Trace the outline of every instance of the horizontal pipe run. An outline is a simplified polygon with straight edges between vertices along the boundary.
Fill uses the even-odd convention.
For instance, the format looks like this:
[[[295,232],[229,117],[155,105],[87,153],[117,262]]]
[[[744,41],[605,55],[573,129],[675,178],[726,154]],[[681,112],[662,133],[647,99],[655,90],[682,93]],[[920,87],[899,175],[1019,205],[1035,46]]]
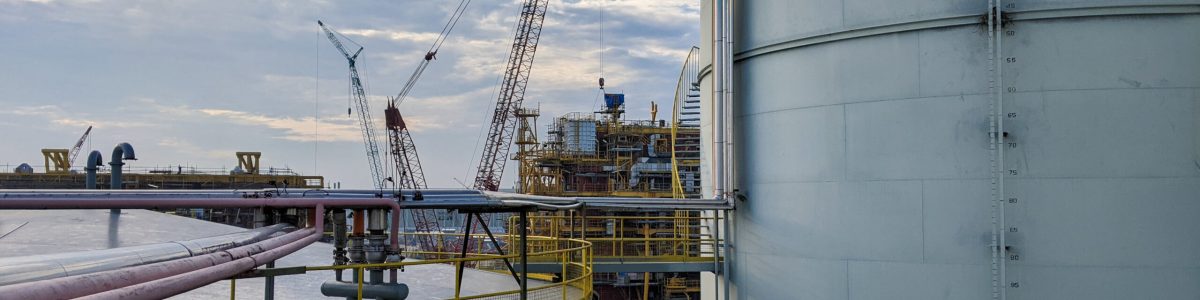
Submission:
[[[0,200],[15,199],[45,199],[60,198],[83,199],[164,199],[180,200],[213,199],[361,199],[403,199],[404,206],[410,209],[495,209],[500,210],[530,208],[531,204],[512,200],[527,201],[550,205],[551,207],[537,206],[544,210],[556,205],[572,205],[578,203],[594,207],[674,209],[687,210],[719,210],[732,209],[731,203],[726,198],[704,199],[643,198],[606,197],[561,197],[528,195],[498,192],[487,192],[470,189],[439,189],[405,190],[399,195],[389,192],[381,193],[376,190],[327,190],[301,189],[283,190],[264,189],[260,190],[76,190],[0,190]],[[422,201],[412,201],[413,197],[419,191],[422,195]],[[340,206],[344,208],[365,208]],[[7,209],[1,205],[0,209]]]
[[[0,258],[0,286],[19,283],[100,272],[203,255],[224,250],[252,244],[265,240],[273,234],[289,227],[289,225],[281,224],[267,227],[220,235],[195,239],[117,248],[14,257]]]
[[[221,264],[295,242],[306,236],[305,232],[295,231],[290,233],[253,244],[193,257],[100,272],[4,286],[0,286],[0,294],[15,299],[66,299],[75,298],[167,277]]]
[[[382,284],[375,284],[363,285],[361,291],[361,296],[365,299],[376,299],[395,300],[406,299],[409,293],[408,286],[404,284],[390,283],[384,283]],[[320,288],[322,295],[330,297],[340,297],[350,299],[356,298],[359,294],[359,284],[351,282],[340,282],[331,280],[323,283]]]
[[[315,226],[297,231],[305,235],[302,239],[246,257],[229,262],[169,277],[112,290],[79,298],[83,299],[162,299],[195,289],[223,279],[230,278],[268,262],[275,261],[315,242],[323,235],[324,209],[323,205],[316,205],[315,214],[322,217],[316,219]]]

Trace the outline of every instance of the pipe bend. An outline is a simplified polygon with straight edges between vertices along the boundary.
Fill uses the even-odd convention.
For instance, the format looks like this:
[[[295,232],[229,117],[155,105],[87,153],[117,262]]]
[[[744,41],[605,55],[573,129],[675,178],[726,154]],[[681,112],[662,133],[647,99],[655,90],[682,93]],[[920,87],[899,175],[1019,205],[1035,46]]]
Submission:
[[[103,160],[101,151],[93,150],[89,154],[85,171],[86,170],[94,171],[99,169],[99,166],[103,164]]]
[[[123,164],[121,159],[128,160],[137,160],[135,154],[133,147],[128,142],[123,142],[116,145],[113,150],[110,164],[116,164],[118,165]]]

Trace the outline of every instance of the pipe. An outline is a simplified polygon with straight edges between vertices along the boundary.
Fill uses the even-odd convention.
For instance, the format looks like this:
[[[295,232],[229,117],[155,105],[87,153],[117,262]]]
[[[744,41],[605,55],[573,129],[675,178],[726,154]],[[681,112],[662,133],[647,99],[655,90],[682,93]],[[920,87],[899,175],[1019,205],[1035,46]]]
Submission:
[[[112,167],[110,179],[110,189],[117,190],[122,189],[122,167],[125,163],[122,161],[127,160],[136,160],[135,151],[129,143],[120,143],[114,147],[109,165]]]
[[[110,189],[115,190],[123,189],[122,182],[122,168],[124,164],[123,160],[136,160],[135,153],[131,145],[128,143],[123,142],[114,147],[109,165],[111,166],[110,183]],[[109,213],[116,214],[120,214],[120,209],[111,209]]]
[[[288,225],[279,225],[270,227],[196,239],[118,248],[15,257],[0,258],[0,286],[18,283],[93,273],[202,255],[258,242],[281,230],[285,229]]]
[[[197,196],[185,194],[161,192],[150,193],[130,191],[124,192],[126,196],[141,194],[148,196],[159,196],[160,198],[145,197],[107,198],[76,198],[57,196],[63,194],[68,194],[68,190],[58,194],[43,192],[32,192],[36,197],[19,197],[20,193],[0,193],[0,209],[98,209],[113,208],[140,209],[175,208],[218,207],[226,208],[287,207],[291,208],[298,207],[332,206],[346,208],[390,207],[396,217],[402,209],[397,202],[391,199],[379,198],[244,198],[237,197],[223,198],[161,198],[162,195]],[[399,217],[391,218],[390,241],[390,252],[399,253]],[[76,195],[111,196],[103,193],[81,193]],[[214,197],[222,193],[213,194],[199,195]],[[392,269],[393,281],[397,272]],[[323,218],[317,224],[323,226]]]
[[[397,216],[402,209],[395,200],[383,198],[349,198],[337,197],[315,198],[266,198],[219,196],[215,194],[208,198],[169,198],[162,195],[172,195],[193,196],[186,193],[138,193],[131,191],[127,193],[89,193],[98,197],[88,198],[78,198],[70,196],[77,191],[66,190],[61,193],[48,192],[39,194],[35,193],[23,196],[21,192],[13,193],[0,193],[0,209],[98,209],[115,208],[138,209],[183,208],[249,208],[264,207],[287,208],[309,208],[319,205],[342,208],[368,208],[389,207]],[[392,218],[392,232],[398,229],[399,218]],[[145,194],[146,197],[130,197],[138,194]]]
[[[582,206],[583,202],[577,202],[573,204],[565,205],[556,205],[524,200],[502,200],[503,203],[508,204],[513,204],[534,206],[551,209],[552,210],[568,210],[575,209]]]
[[[382,284],[362,285],[362,299],[372,299],[401,300],[406,299],[409,293],[409,287],[404,284],[388,283]],[[325,281],[320,288],[322,295],[330,297],[341,297],[349,299],[355,299],[358,295],[358,284],[356,283],[333,281]]]
[[[331,216],[333,224],[334,244],[334,260],[333,265],[345,265],[349,262],[349,258],[346,255],[347,235],[346,224],[346,209],[334,209]],[[338,281],[342,281],[343,269],[336,269],[335,278]]]
[[[169,277],[112,290],[79,298],[82,299],[164,299],[223,279],[229,278],[268,262],[277,260],[317,241],[323,234],[323,227],[324,217],[317,219],[315,226],[297,231],[303,233],[303,238],[281,246],[229,262]],[[317,215],[324,216],[324,205],[317,205],[315,209]]]
[[[394,216],[399,216],[402,208],[395,200],[382,198],[242,198],[238,197],[220,198],[137,198],[133,197],[84,199],[58,196],[51,194],[43,194],[39,197],[22,197],[0,193],[0,209],[102,209],[115,208],[138,209],[187,208],[255,208],[260,207],[305,208],[320,205],[332,207],[347,208],[391,207]],[[390,240],[392,251],[399,251],[399,217],[391,218]]]
[[[711,32],[713,37],[712,52],[713,120],[712,130],[714,134],[712,146],[713,156],[712,172],[713,180],[713,197],[723,203],[724,217],[722,223],[717,225],[718,239],[723,231],[725,237],[721,250],[716,250],[719,255],[724,250],[725,261],[719,277],[723,284],[717,284],[719,290],[716,291],[720,298],[729,299],[731,291],[730,286],[729,261],[731,245],[730,216],[729,211],[734,209],[737,197],[732,194],[736,189],[736,175],[733,145],[734,131],[732,96],[733,92],[732,56],[733,50],[733,0],[712,0],[712,25]],[[715,212],[714,216],[720,216],[722,212]]]
[[[0,286],[0,295],[17,299],[64,299],[80,297],[109,290],[133,285],[157,279],[180,274],[246,257],[265,250],[282,246],[297,241],[305,235],[302,231],[296,231],[277,237],[268,239],[257,243],[198,256],[100,272],[4,286]]]
[[[90,152],[88,157],[87,162],[85,169],[86,173],[86,183],[85,185],[86,189],[97,189],[97,171],[99,170],[99,166],[103,164],[103,160],[101,152],[94,150]]]
[[[712,128],[713,134],[712,154],[713,162],[713,197],[719,197],[724,194],[723,176],[724,150],[723,122],[724,72],[724,34],[723,4],[722,0],[713,0],[713,20],[715,24],[712,28],[713,32],[712,58],[713,94],[712,98],[713,104]]]

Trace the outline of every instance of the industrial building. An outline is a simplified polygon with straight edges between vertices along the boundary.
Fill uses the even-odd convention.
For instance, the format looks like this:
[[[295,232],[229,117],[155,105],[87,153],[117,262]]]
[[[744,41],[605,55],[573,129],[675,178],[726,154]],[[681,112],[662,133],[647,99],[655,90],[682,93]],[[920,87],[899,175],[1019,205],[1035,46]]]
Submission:
[[[676,175],[683,192],[681,198],[697,198],[699,193],[699,129],[695,127],[681,127],[667,124],[666,120],[628,120],[624,118],[625,94],[605,94],[605,109],[594,114],[572,113],[552,119],[553,123],[547,126],[545,142],[539,142],[535,135],[536,118],[540,115],[536,109],[523,109],[518,111],[521,121],[516,143],[518,147],[515,157],[519,164],[517,192],[540,195],[561,196],[607,196],[653,198],[670,198],[675,196],[673,188]]]
[[[535,138],[538,110],[525,108],[517,111],[520,121],[515,144],[518,148],[514,158],[518,164],[517,193],[549,196],[661,198],[699,198],[699,128],[689,121],[680,122],[678,116],[698,119],[699,88],[687,80],[680,102],[689,109],[673,111],[672,123],[657,119],[657,104],[651,103],[651,120],[628,120],[625,116],[625,94],[604,94],[604,109],[591,114],[573,113],[555,118],[547,128],[544,143]],[[636,210],[628,211],[587,210],[590,221],[579,221],[569,213],[531,215],[529,230],[533,235],[566,238],[580,237],[591,240],[597,255],[630,259],[701,258],[701,245],[710,241],[702,239],[700,213],[693,211]],[[650,299],[698,299],[700,293],[699,272],[624,272],[620,273],[595,273],[593,282],[601,299],[645,298]]]

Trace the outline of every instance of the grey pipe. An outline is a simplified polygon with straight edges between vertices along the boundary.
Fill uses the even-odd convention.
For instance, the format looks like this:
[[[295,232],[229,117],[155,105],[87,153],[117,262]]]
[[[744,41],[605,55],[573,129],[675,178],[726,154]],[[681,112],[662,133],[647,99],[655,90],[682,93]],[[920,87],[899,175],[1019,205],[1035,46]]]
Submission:
[[[110,189],[115,190],[122,189],[122,167],[124,164],[123,160],[136,160],[135,153],[131,145],[125,142],[115,145],[112,155],[111,160],[109,164],[112,168],[110,178]],[[112,214],[120,214],[120,209],[109,209]]]
[[[405,300],[410,292],[406,284],[386,283],[381,284],[375,284],[363,285],[362,290],[362,298],[366,299]],[[329,297],[344,297],[350,299],[358,297],[358,287],[357,283],[351,282],[327,281],[322,284],[320,289],[322,294]]]
[[[101,152],[94,150],[90,152],[87,160],[87,164],[85,168],[86,174],[86,189],[96,189],[97,175],[96,175],[100,165],[103,163],[103,160]]]
[[[136,160],[135,151],[129,143],[120,143],[114,147],[112,154],[111,160],[109,164],[112,168],[111,175],[111,182],[110,189],[117,190],[122,189],[122,167],[125,163],[122,160]]]

